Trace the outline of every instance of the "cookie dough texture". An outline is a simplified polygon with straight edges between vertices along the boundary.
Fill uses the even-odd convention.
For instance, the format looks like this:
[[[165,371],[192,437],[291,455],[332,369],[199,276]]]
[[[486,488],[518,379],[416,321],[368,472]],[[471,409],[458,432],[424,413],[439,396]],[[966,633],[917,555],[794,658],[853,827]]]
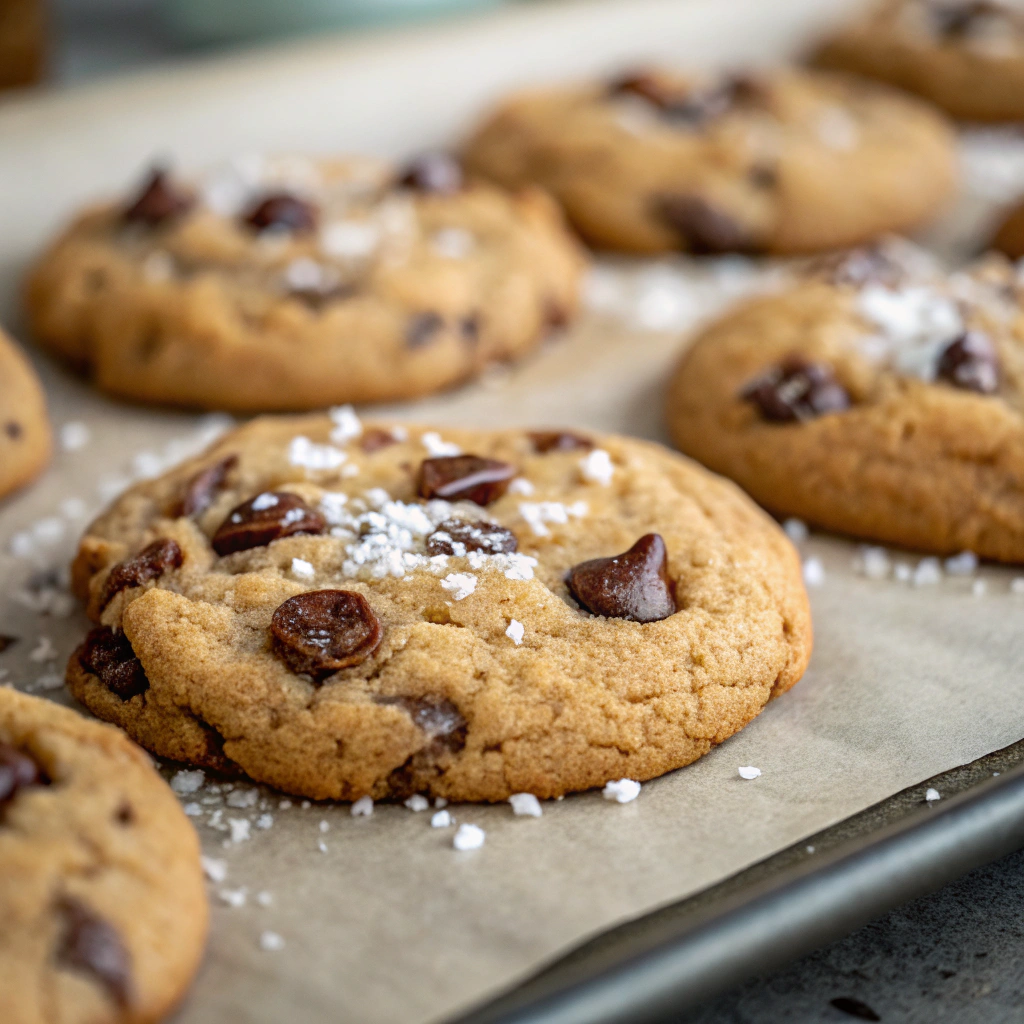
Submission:
[[[595,246],[640,254],[675,250],[800,253],[860,243],[887,231],[906,231],[927,221],[941,209],[953,190],[956,174],[952,135],[943,120],[920,103],[880,87],[822,73],[781,70],[737,80],[707,80],[659,70],[640,76],[656,84],[654,92],[681,98],[660,106],[608,83],[536,90],[508,98],[484,123],[466,145],[465,160],[474,171],[510,188],[539,183],[557,198],[578,231]]]
[[[0,329],[0,498],[28,483],[38,475],[49,461],[52,447],[52,438],[43,390],[32,366],[11,340]]]
[[[150,765],[147,756],[118,731],[49,702],[0,687],[0,742],[29,756],[41,768],[46,784],[22,787],[0,809],[0,989],[5,1024],[137,1024],[161,1020],[181,998],[196,970],[204,947],[208,914],[197,837],[171,791]]]
[[[678,448],[738,483],[761,504],[779,514],[798,517],[820,527],[872,540],[946,555],[969,549],[981,557],[1010,562],[1024,562],[1024,323],[1015,276],[1009,265],[994,261],[976,271],[890,285],[835,283],[817,275],[798,281],[784,291],[748,302],[705,329],[684,353],[667,391],[667,420]],[[793,356],[829,367],[850,396],[851,408],[800,422],[767,422],[741,392],[768,370]],[[943,348],[968,331],[977,331],[988,337],[998,356],[998,387],[993,394],[975,393],[935,377]]]
[[[1010,4],[982,0],[939,3],[932,0],[888,0],[874,5],[863,15],[824,43],[813,57],[818,66],[845,71],[887,82],[929,100],[958,119],[989,122],[1016,121],[1024,118],[1024,15]]]
[[[367,424],[360,440],[334,444],[346,457],[335,469],[307,469],[288,457],[329,442],[333,421],[320,417],[257,420],[219,441],[205,456],[128,492],[88,529],[74,566],[74,581],[94,620],[123,630],[148,677],[148,690],[122,701],[74,656],[67,667],[70,688],[96,715],[119,724],[154,753],[213,768],[241,770],[255,780],[313,798],[405,797],[414,791],[457,800],[498,801],[520,791],[548,798],[625,777],[645,780],[690,763],[737,731],[801,677],[811,650],[811,625],[797,554],[777,526],[733,486],[657,445],[613,436],[591,436],[610,459],[610,483],[586,473],[605,456],[582,450],[538,450],[526,432],[445,431],[441,443],[516,466],[518,481],[485,509],[465,503],[424,502],[415,496],[418,467],[440,440],[436,433],[408,427],[408,440],[376,447],[390,428]],[[318,680],[296,673],[274,649],[270,628],[275,609],[293,596],[331,587],[361,594],[383,625],[379,646],[366,661]],[[621,553],[650,531],[663,536],[678,613],[647,623],[591,616],[569,599],[566,570],[587,559]],[[233,508],[267,491],[296,493],[337,525],[321,536],[287,536],[261,547],[216,557],[210,539]],[[493,521],[515,532],[518,553],[425,558],[422,516]],[[159,538],[174,539],[184,555],[181,566],[101,603],[110,567]],[[189,480],[231,456],[236,458],[213,502],[194,519],[170,516]]]
[[[125,222],[129,201],[87,209],[42,256],[27,282],[26,303],[35,339],[87,372],[104,392],[144,402],[247,411],[317,409],[334,403],[403,399],[435,392],[472,378],[491,362],[522,357],[574,315],[583,260],[552,201],[535,189],[512,195],[487,184],[467,184],[453,194],[431,194],[394,185],[395,169],[367,160],[323,162],[280,158],[229,164],[179,188],[195,202],[188,211],[155,225]],[[315,207],[314,228],[257,230],[245,218],[262,198],[283,191]]]

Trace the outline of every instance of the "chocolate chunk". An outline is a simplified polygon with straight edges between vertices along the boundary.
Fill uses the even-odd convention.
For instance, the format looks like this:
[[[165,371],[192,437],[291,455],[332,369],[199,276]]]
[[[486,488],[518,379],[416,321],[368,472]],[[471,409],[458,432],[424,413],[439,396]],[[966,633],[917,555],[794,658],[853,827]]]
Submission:
[[[183,562],[183,554],[177,542],[171,539],[161,538],[151,543],[136,555],[114,566],[107,577],[100,600],[100,607],[104,608],[121,590],[140,586],[149,581],[160,577],[167,572],[180,567]]]
[[[929,13],[935,33],[942,37],[955,38],[968,35],[974,27],[975,23],[989,17],[1004,16],[1008,13],[1006,6],[993,0],[954,0],[950,2],[929,4]]]
[[[750,230],[700,196],[671,193],[656,196],[653,201],[653,213],[671,229],[677,233],[686,249],[696,254],[714,254],[728,252],[753,252],[758,249]]]
[[[985,394],[993,394],[999,387],[999,358],[993,342],[988,335],[978,331],[967,331],[948,345],[941,353],[936,369],[937,377],[959,388]]]
[[[118,1005],[124,1008],[129,1006],[133,1000],[134,992],[131,955],[115,928],[80,901],[72,897],[66,897],[59,907],[63,920],[63,930],[56,958],[60,966],[84,972],[101,985]]]
[[[35,760],[27,754],[0,740],[0,807],[14,799],[20,789],[32,786],[45,785],[48,781],[45,774]]]
[[[878,1022],[882,1019],[871,1007],[859,1000],[851,997],[838,997],[829,1001],[833,1007],[846,1015],[871,1022]]]
[[[244,216],[245,222],[257,230],[280,229],[296,233],[310,232],[316,229],[318,211],[314,205],[287,192],[277,192],[268,195],[259,200]]]
[[[4,425],[4,431],[7,437],[13,440],[19,439],[23,433],[23,429],[20,423],[13,421],[7,421]]]
[[[425,499],[441,498],[449,501],[468,500],[482,506],[489,504],[502,496],[516,473],[516,468],[502,461],[469,455],[425,459],[421,465],[417,481],[418,494]]]
[[[363,432],[359,442],[361,448],[367,455],[398,443],[391,431],[378,428],[374,428]]]
[[[286,492],[263,492],[232,510],[213,536],[211,543],[217,554],[223,556],[236,552],[267,545],[280,538],[301,534],[316,535],[325,532],[327,524],[321,513],[307,505],[299,496]]]
[[[540,454],[546,454],[552,452],[566,452],[592,449],[594,445],[591,440],[581,435],[568,431],[531,431],[528,435],[536,452]]]
[[[271,623],[272,642],[276,653],[296,672],[307,673],[319,680],[339,670],[360,664],[375,652],[381,641],[383,630],[380,621],[370,605],[362,595],[354,592],[328,589],[303,593],[287,600],[275,610]]]
[[[617,556],[592,559],[574,566],[567,576],[568,589],[578,603],[594,614],[640,622],[651,622],[666,618],[677,611],[667,570],[667,551],[662,537],[657,534],[645,534],[626,552]]]
[[[827,414],[847,410],[851,403],[848,393],[836,379],[832,368],[822,363],[814,363],[797,356],[791,356],[778,366],[771,368],[744,388],[740,397],[757,405],[763,418],[773,422],[805,421]]]
[[[465,719],[457,707],[450,701],[442,697],[411,698],[407,697],[379,697],[375,699],[379,704],[399,706],[409,713],[415,725],[428,735],[434,746],[454,752],[461,750],[465,745],[468,727]]]
[[[141,223],[151,227],[159,226],[165,222],[182,216],[190,210],[194,204],[194,197],[176,188],[164,168],[156,167],[151,172],[140,191],[123,213],[123,219],[130,223]]]
[[[419,348],[431,342],[439,331],[444,328],[444,318],[437,313],[429,311],[412,315],[407,324],[405,338],[406,346],[411,349]]]
[[[464,184],[464,176],[461,166],[457,160],[449,154],[442,152],[429,152],[421,155],[413,159],[400,174],[397,180],[399,186],[430,194],[453,195],[460,191]]]
[[[459,330],[463,340],[468,345],[475,346],[479,341],[481,326],[481,317],[479,313],[472,313],[462,318],[459,322]]]
[[[102,626],[91,630],[76,652],[79,662],[85,670],[94,675],[117,697],[125,701],[148,690],[149,686],[148,678],[127,637],[123,632],[114,632],[110,627]]]
[[[764,83],[750,76],[737,75],[716,83],[696,88],[668,82],[659,75],[643,71],[622,76],[609,87],[609,94],[613,96],[628,94],[640,97],[655,106],[665,119],[695,127],[722,116],[738,105],[747,105],[765,102],[767,89]]]
[[[18,638],[13,636],[0,634],[0,654],[13,644],[17,642]]]
[[[778,171],[776,167],[766,164],[756,164],[751,167],[748,172],[748,179],[755,188],[765,190],[774,189],[778,184]]]
[[[230,454],[213,465],[201,470],[187,481],[180,499],[173,508],[171,514],[175,516],[193,517],[201,514],[212,504],[217,493],[223,486],[228,473],[238,464],[237,454]]]
[[[478,551],[489,554],[513,553],[517,551],[518,545],[515,535],[509,530],[494,523],[483,521],[470,522],[462,519],[450,519],[442,522],[426,541],[427,548],[429,555],[452,555],[461,557],[470,551]]]

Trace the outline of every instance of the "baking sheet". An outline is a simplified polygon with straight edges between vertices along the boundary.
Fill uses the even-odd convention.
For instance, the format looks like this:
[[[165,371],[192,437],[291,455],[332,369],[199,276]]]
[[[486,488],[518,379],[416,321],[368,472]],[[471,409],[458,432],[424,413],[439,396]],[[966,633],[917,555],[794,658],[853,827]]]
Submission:
[[[646,785],[634,804],[612,804],[595,792],[545,804],[543,819],[515,818],[508,807],[452,807],[454,818],[486,829],[486,846],[468,854],[451,849],[451,830],[431,829],[428,814],[387,806],[356,820],[345,805],[280,806],[281,795],[249,787],[189,794],[207,855],[221,863],[227,876],[210,887],[216,905],[209,954],[180,1023],[319,1021],[426,1022],[443,1018],[528,974],[567,947],[607,927],[694,893],[899,790],[1024,737],[1024,645],[1018,628],[1024,597],[1010,592],[1015,571],[987,566],[972,578],[947,577],[931,587],[868,579],[856,571],[857,545],[814,535],[802,547],[824,570],[824,581],[810,590],[818,643],[808,676],[743,732],[695,765]],[[396,154],[448,138],[486,96],[514,82],[608,67],[652,53],[731,63],[779,54],[823,14],[810,0],[773,4],[600,0],[500,13],[455,27],[352,42],[315,44],[200,66],[184,79],[172,72],[0,107],[0,319],[17,327],[14,287],[25,261],[72,206],[93,193],[120,189],[155,152],[169,152],[191,166],[250,148],[318,151],[343,146]],[[683,330],[739,294],[764,284],[764,273],[748,260],[602,262],[590,282],[590,312],[580,327],[513,370],[501,370],[457,393],[392,410],[412,420],[493,426],[547,423],[621,431],[661,440],[661,389]],[[22,639],[0,657],[5,680],[62,701],[61,665],[87,626],[49,571],[65,563],[87,516],[133,477],[154,472],[227,425],[224,420],[117,405],[97,396],[59,367],[38,357],[55,417],[68,445],[35,488],[0,507],[0,631]],[[981,133],[967,147],[974,192],[931,237],[946,250],[970,249],[995,196],[1006,198],[1024,184],[1024,146],[1004,136]],[[232,842],[230,819],[249,822],[250,838]],[[762,777],[746,782],[736,773],[740,764],[761,767]],[[920,559],[896,554],[912,571]]]

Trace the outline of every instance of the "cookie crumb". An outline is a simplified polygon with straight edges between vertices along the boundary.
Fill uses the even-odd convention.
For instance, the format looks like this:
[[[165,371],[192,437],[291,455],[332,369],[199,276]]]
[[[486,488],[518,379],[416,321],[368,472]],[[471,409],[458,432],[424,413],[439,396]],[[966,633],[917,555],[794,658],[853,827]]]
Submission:
[[[461,824],[453,838],[453,847],[459,851],[469,851],[481,848],[485,841],[485,831],[474,824]]]
[[[525,628],[522,623],[515,619],[511,619],[505,633],[517,646],[521,644],[524,636]]]
[[[204,785],[205,775],[202,769],[194,770],[180,770],[173,777],[170,784],[173,791],[180,795],[185,795],[195,793]]]
[[[413,812],[418,813],[428,809],[430,805],[428,799],[420,794],[414,794],[404,801],[404,806]]]
[[[937,801],[941,799],[941,795],[935,788],[927,788],[925,795],[925,801],[929,803]]]
[[[513,813],[517,816],[527,816],[539,818],[543,813],[541,805],[539,801],[535,795],[528,793],[519,793],[509,796],[508,801],[512,807]]]
[[[760,768],[752,766],[742,766],[737,769],[740,777],[746,780],[751,780],[760,777],[762,773]]]
[[[217,859],[202,855],[200,858],[202,870],[207,878],[211,881],[217,884],[223,883],[226,879],[228,873],[226,860],[221,859]]]
[[[271,931],[265,931],[260,935],[259,944],[262,951],[274,952],[282,950],[285,944],[283,939],[278,933]]]
[[[475,591],[477,584],[477,577],[467,573],[451,573],[441,581],[441,586],[452,594],[455,601],[460,601],[471,595]]]
[[[356,817],[364,816],[367,817],[372,816],[374,809],[374,802],[370,796],[363,796],[354,802],[351,806],[350,810],[351,816]]]
[[[445,810],[441,810],[436,812],[432,815],[430,823],[432,828],[445,828],[450,827],[453,822],[449,811]]]
[[[806,559],[803,564],[803,577],[805,585],[812,587],[822,586],[825,582],[826,576],[824,567],[819,558],[813,556]]]
[[[614,467],[609,453],[605,449],[595,448],[586,455],[579,463],[581,474],[584,480],[606,486],[610,485],[614,472]]]
[[[786,519],[782,525],[784,531],[791,542],[798,545],[805,541],[809,535],[809,530],[806,524],[802,520],[792,517]]]
[[[604,799],[622,804],[630,802],[637,798],[641,790],[641,784],[635,780],[627,779],[622,779],[615,781],[609,781],[601,792]]]

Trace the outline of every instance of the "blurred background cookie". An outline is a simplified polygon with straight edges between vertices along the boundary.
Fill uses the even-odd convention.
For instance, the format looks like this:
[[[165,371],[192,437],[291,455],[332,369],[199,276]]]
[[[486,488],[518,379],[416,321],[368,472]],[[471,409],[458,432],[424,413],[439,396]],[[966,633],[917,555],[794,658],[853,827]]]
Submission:
[[[9,337],[0,330],[0,498],[35,478],[49,462],[52,446],[52,437],[43,390],[30,363]]]

